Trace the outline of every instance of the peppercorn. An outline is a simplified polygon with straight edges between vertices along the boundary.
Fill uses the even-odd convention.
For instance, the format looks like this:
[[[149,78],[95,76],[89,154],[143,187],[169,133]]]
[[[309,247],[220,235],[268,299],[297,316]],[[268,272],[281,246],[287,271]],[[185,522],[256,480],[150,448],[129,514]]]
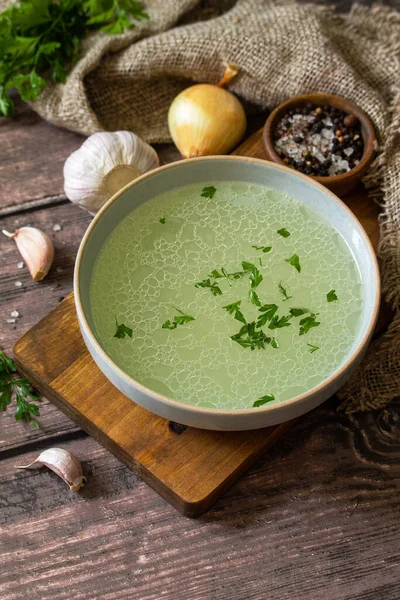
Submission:
[[[315,110],[316,114],[318,114],[318,115],[322,113],[322,109],[321,107],[317,107]]]
[[[340,143],[343,143],[344,139],[343,136],[340,136],[337,138]]]
[[[338,137],[342,136],[342,131],[339,129],[338,128],[335,132],[335,135]]]
[[[358,119],[354,115],[350,114],[344,118],[344,124],[348,127],[355,127],[358,123]]]
[[[293,138],[294,142],[299,143],[301,143],[303,141],[303,137],[301,136],[296,136]]]

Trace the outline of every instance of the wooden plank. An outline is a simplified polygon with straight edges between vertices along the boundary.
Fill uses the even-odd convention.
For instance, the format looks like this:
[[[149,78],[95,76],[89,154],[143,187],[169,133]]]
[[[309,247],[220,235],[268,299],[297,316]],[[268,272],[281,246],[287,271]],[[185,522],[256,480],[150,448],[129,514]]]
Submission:
[[[332,401],[306,416],[278,446],[258,463],[220,499],[206,516],[196,521],[182,518],[134,474],[90,438],[62,444],[81,460],[88,481],[80,493],[71,493],[58,477],[47,470],[15,471],[14,464],[26,464],[37,455],[31,452],[2,461],[0,473],[0,562],[0,595],[3,600],[127,600],[188,600],[266,600],[378,600],[398,600],[399,545],[398,492],[400,469],[399,411],[394,405],[378,420],[376,414],[365,415],[353,423],[338,413]]]
[[[68,155],[80,146],[85,137],[76,134],[53,126],[43,120],[24,103],[18,101],[16,115],[11,120],[0,116],[0,143],[2,150],[0,165],[0,208],[8,207],[47,196],[55,197],[63,194],[63,165]]]

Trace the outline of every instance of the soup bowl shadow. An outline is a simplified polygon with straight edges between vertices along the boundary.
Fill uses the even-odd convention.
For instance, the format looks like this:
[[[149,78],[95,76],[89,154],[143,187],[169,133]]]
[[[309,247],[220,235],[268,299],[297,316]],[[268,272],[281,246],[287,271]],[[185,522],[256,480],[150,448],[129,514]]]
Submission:
[[[316,407],[336,392],[346,381],[362,359],[372,335],[378,314],[380,294],[380,282],[378,266],[375,254],[366,232],[349,208],[331,192],[316,181],[289,168],[258,159],[232,156],[217,156],[184,160],[161,167],[140,177],[113,196],[102,208],[92,221],[81,243],[77,257],[74,276],[74,290],[77,315],[83,338],[91,355],[99,368],[115,387],[133,401],[157,415],[182,424],[203,429],[227,431],[252,430],[277,424],[297,417]],[[160,194],[179,187],[196,183],[203,186],[216,181],[242,181],[263,185],[298,199],[322,216],[338,231],[351,251],[360,273],[364,291],[364,300],[360,326],[353,343],[345,358],[335,371],[321,383],[307,392],[280,403],[276,402],[256,408],[228,410],[199,407],[169,398],[146,387],[123,371],[104,350],[98,337],[91,312],[90,297],[90,286],[93,269],[102,246],[107,237],[134,208]]]

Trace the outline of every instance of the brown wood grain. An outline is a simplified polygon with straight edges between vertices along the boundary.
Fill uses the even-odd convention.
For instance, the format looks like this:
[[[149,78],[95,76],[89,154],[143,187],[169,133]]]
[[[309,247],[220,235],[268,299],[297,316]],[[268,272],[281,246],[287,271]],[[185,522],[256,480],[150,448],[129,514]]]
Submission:
[[[2,461],[0,472],[0,595],[3,600],[152,600],[227,600],[398,600],[400,555],[398,541],[398,487],[400,480],[399,414],[394,405],[376,421],[372,415],[366,415],[352,423],[336,411],[334,403],[328,403],[308,415],[221,498],[205,516],[195,521],[182,518],[138,477],[90,438],[61,444],[82,460],[87,483],[80,493],[71,493],[63,482],[49,470],[15,471],[14,464],[27,464],[36,456],[33,450]]]

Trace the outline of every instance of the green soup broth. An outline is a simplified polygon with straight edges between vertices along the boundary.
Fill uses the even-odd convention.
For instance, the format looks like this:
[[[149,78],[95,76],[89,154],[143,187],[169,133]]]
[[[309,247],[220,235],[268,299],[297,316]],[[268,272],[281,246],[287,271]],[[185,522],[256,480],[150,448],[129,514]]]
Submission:
[[[274,190],[243,182],[215,182],[206,185],[215,187],[202,196],[203,187],[199,184],[182,187],[160,195],[134,209],[115,229],[105,241],[94,267],[91,284],[91,308],[97,335],[103,347],[115,363],[129,375],[152,390],[187,404],[218,409],[250,409],[258,399],[266,396],[269,403],[285,401],[315,387],[336,370],[348,353],[357,334],[362,312],[362,281],[352,253],[340,235],[331,225],[303,203]],[[256,298],[262,306],[276,305],[274,320],[268,319],[262,327],[256,325],[261,314]],[[252,335],[242,333],[243,344],[231,339],[244,326],[243,319],[248,323],[255,323]],[[300,321],[309,317],[319,324],[300,335]],[[248,342],[261,332],[264,336],[263,347],[252,350]],[[116,338],[116,320],[128,328],[128,334]],[[288,327],[269,328],[280,317],[287,317]],[[240,301],[239,315],[222,307]],[[300,308],[309,311],[299,316],[292,316],[291,310]],[[174,326],[174,318],[190,315],[194,320],[182,319]],[[242,261],[253,264],[255,269],[245,271]],[[198,283],[208,280],[211,287],[194,287]],[[296,268],[297,260],[287,261],[298,255],[300,271]],[[221,277],[209,275],[216,269]],[[306,330],[312,320],[302,323]],[[249,297],[251,288],[256,295]]]

